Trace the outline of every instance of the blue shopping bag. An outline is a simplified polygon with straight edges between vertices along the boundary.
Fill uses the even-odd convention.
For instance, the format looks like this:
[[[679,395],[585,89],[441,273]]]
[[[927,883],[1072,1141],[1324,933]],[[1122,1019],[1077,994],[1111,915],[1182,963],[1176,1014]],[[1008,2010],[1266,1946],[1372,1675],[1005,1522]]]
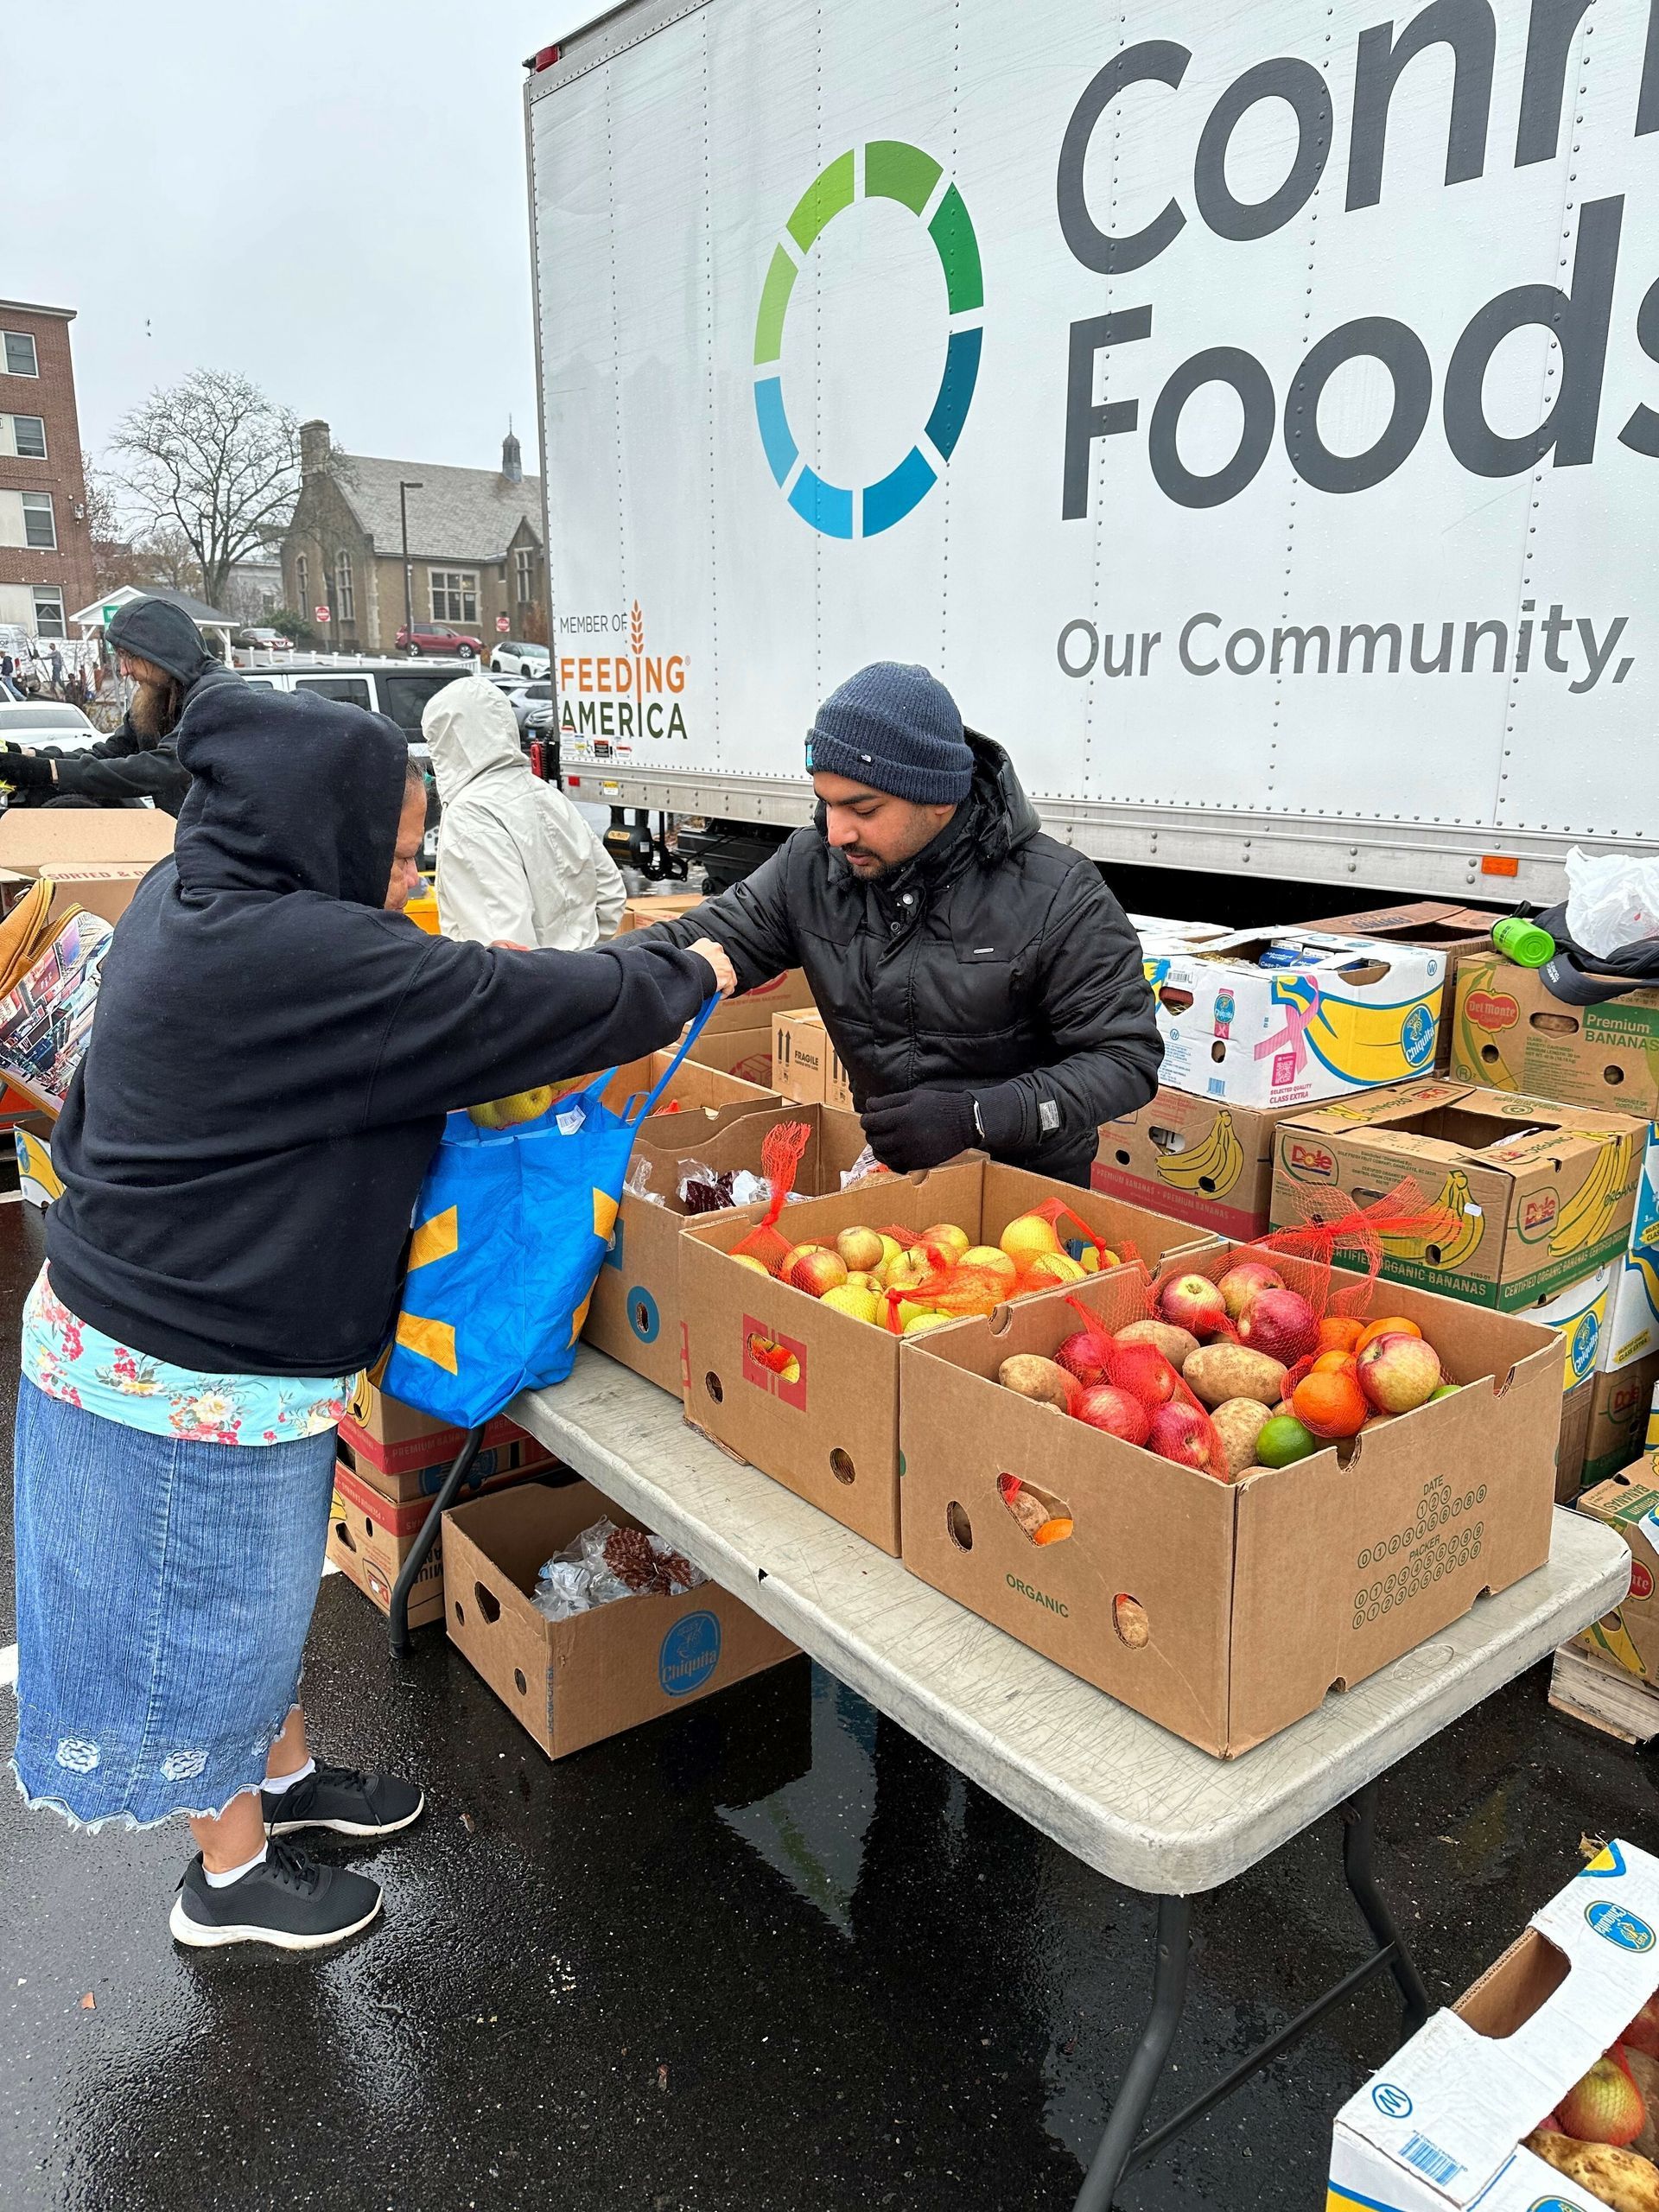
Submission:
[[[596,1276],[613,1230],[635,1135],[682,1062],[717,1001],[711,1001],[694,1021],[669,1067],[649,1094],[633,1096],[619,1116],[601,1103],[613,1069],[576,1093],[566,1093],[537,1120],[496,1131],[477,1127],[464,1110],[450,1114],[416,1205],[402,1305],[380,1386],[390,1395],[448,1424],[469,1428],[493,1420],[520,1391],[560,1382],[569,1375]]]

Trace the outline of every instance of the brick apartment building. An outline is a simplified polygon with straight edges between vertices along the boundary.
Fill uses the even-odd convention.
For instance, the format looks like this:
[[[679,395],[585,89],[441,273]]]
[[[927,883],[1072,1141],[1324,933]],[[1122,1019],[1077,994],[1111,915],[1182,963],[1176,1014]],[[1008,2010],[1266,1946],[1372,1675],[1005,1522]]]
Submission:
[[[94,593],[94,575],[69,333],[75,310],[0,300],[0,625],[16,625],[41,639],[66,637],[66,615],[88,604]]]

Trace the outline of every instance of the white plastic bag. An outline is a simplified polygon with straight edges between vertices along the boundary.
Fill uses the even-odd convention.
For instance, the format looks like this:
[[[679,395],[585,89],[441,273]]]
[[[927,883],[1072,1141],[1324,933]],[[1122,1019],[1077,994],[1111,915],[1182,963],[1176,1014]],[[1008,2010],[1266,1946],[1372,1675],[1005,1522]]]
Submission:
[[[1573,847],[1565,861],[1569,887],[1567,911],[1567,926],[1575,943],[1594,957],[1605,958],[1633,944],[1659,935],[1659,861],[1619,854],[1592,856]]]

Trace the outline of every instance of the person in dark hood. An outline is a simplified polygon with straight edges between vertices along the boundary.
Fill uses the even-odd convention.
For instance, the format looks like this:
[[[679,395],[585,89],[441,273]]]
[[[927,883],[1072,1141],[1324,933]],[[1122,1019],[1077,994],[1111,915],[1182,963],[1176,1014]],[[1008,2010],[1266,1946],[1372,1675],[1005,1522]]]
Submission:
[[[687,918],[642,934],[679,943],[706,935],[726,948],[744,990],[799,964],[842,1062],[875,1157],[900,1173],[934,1165],[971,1146],[1019,1166],[1086,1187],[1102,1123],[1134,1110],[1154,1096],[1163,1050],[1137,938],[1092,861],[1046,836],[1004,749],[964,728],[952,696],[925,668],[878,662],[847,680],[820,707],[807,743],[817,814],[749,877]]]
[[[117,653],[120,672],[137,686],[128,712],[110,738],[81,752],[66,753],[58,747],[0,745],[0,780],[27,794],[29,804],[106,806],[151,798],[158,808],[177,817],[190,782],[177,757],[174,736],[186,702],[204,685],[240,685],[242,680],[211,654],[194,621],[168,601],[145,596],[124,606],[108,626],[107,639]]]
[[[339,1421],[357,1371],[374,1362],[393,1329],[412,1210],[447,1113],[664,1046],[732,974],[718,948],[622,945],[591,952],[518,951],[425,936],[404,918],[424,827],[424,788],[400,732],[381,717],[336,702],[226,684],[197,687],[178,724],[178,756],[192,779],[173,855],[146,876],[107,948],[92,1033],[53,1140],[63,1192],[47,1217],[47,1262],[27,1308],[16,1446],[19,1724],[14,1766],[27,1798],[85,1824],[147,1825],[186,1814],[200,1846],[171,1909],[175,1939],[197,1947],[254,1941],[315,1950],[365,1928],[381,1908],[375,1882],[306,1859],[283,1839],[308,1827],[376,1838],[410,1826],[424,1802],[412,1784],[313,1762],[296,1695],[301,1653],[321,1571]]]

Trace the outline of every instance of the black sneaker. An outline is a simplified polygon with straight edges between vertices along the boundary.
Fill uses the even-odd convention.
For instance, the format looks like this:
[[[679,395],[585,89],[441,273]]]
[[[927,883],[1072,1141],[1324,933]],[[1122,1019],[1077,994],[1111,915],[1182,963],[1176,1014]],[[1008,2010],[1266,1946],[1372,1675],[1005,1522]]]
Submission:
[[[318,1764],[313,1773],[282,1793],[262,1792],[263,1809],[268,1834],[280,1838],[308,1828],[321,1828],[353,1838],[375,1838],[392,1834],[414,1824],[425,1808],[423,1790],[396,1777]]]
[[[176,1942],[193,1948],[210,1948],[244,1942],[264,1942],[288,1950],[318,1950],[340,1942],[367,1927],[381,1910],[380,1885],[364,1875],[315,1862],[291,1847],[272,1841],[264,1861],[232,1883],[217,1889],[208,1883],[200,1854],[187,1867],[169,1916],[169,1929]]]

